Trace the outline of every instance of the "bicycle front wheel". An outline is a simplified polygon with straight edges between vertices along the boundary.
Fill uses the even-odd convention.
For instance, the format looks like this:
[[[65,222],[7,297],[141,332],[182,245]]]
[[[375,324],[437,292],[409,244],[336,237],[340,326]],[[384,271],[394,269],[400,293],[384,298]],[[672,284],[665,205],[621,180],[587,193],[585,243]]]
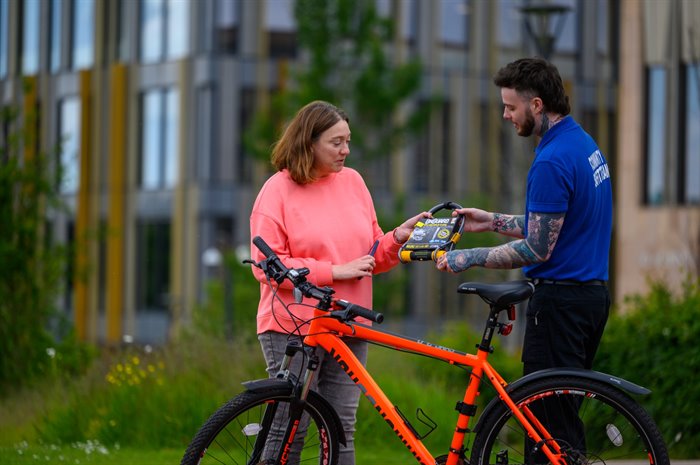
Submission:
[[[291,387],[281,386],[258,391],[247,391],[237,396],[217,410],[201,428],[188,447],[180,465],[205,465],[209,464],[226,465],[260,465],[275,464],[282,447],[282,437],[288,424],[290,403],[297,400],[293,397]],[[305,404],[301,420],[294,428],[295,438],[293,445],[283,452],[284,460],[290,465],[302,463],[307,464],[333,465],[337,463],[339,447],[339,432],[332,413],[326,405],[311,394]]]
[[[533,412],[567,454],[567,464],[592,464],[620,460],[633,464],[668,465],[669,461],[667,450],[662,436],[653,420],[641,406],[625,393],[613,386],[586,378],[560,376],[533,381],[516,389],[509,395],[521,411],[526,408]],[[549,463],[540,450],[543,444],[535,444],[527,439],[524,429],[504,404],[500,404],[482,418],[474,443],[471,461],[472,465]]]

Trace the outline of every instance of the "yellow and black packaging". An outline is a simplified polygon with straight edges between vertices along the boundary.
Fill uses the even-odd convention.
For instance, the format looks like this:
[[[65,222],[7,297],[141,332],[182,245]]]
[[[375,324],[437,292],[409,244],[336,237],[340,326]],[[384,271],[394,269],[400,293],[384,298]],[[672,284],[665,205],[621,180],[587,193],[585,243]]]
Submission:
[[[434,261],[447,251],[452,250],[460,238],[464,223],[463,214],[445,218],[428,218],[417,223],[409,238],[399,251],[399,258],[401,262],[406,263],[413,261]],[[430,211],[431,215],[442,209],[454,210],[462,207],[452,201],[434,206]]]

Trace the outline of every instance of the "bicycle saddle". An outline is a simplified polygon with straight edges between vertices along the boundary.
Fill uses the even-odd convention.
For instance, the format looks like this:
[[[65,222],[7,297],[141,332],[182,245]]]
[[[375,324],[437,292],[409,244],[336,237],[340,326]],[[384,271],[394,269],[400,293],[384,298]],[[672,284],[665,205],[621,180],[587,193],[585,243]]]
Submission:
[[[513,281],[497,283],[466,282],[459,285],[458,289],[458,293],[471,294],[475,294],[479,296],[488,303],[497,307],[508,307],[524,300],[530,297],[534,291],[534,285],[528,280]]]

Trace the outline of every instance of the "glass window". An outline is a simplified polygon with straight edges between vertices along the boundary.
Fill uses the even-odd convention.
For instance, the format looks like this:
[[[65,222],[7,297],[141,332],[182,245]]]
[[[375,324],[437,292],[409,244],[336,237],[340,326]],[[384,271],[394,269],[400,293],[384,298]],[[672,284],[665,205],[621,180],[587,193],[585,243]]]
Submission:
[[[686,79],[687,105],[685,119],[685,146],[684,174],[685,198],[683,199],[685,203],[700,203],[700,62],[686,67]]]
[[[164,95],[164,102],[165,106],[163,122],[164,126],[164,138],[163,145],[165,149],[163,154],[164,170],[164,182],[166,188],[171,188],[175,186],[177,180],[178,166],[179,142],[178,138],[179,112],[178,92],[174,89],[168,89]]]
[[[71,194],[76,192],[79,186],[80,156],[80,101],[78,97],[71,97],[63,100],[59,105],[59,123],[60,159],[59,180],[60,192],[67,194]]]
[[[0,78],[6,77],[8,70],[7,71],[8,62],[8,24],[9,4],[9,0],[0,0]]]
[[[403,8],[402,15],[402,20],[401,29],[402,37],[407,40],[410,41],[414,40],[416,36],[417,24],[417,11],[418,5],[416,0],[405,0],[399,5]]]
[[[563,17],[560,15],[554,16],[550,22],[550,33],[559,35],[556,39],[554,50],[560,52],[567,52],[572,53],[577,51],[577,44],[578,28],[582,17],[576,4],[577,0],[559,0],[556,4],[570,8],[568,12],[563,13]]]
[[[607,0],[598,0],[597,11],[597,48],[600,53],[606,55],[608,54],[609,47],[610,23],[611,8],[612,8]]]
[[[50,49],[49,62],[49,69],[51,72],[55,72],[59,70],[61,65],[61,32],[62,10],[63,0],[51,0],[50,7],[50,41],[49,45]]]
[[[648,68],[647,81],[647,143],[646,166],[646,189],[645,196],[647,204],[656,205],[662,204],[665,200],[665,179],[666,175],[665,162],[667,109],[666,104],[666,96],[667,74],[666,69],[661,66]]]
[[[163,311],[168,309],[170,278],[170,223],[166,221],[155,221],[151,222],[141,222],[137,227],[137,305],[137,311]]]
[[[186,55],[189,50],[188,46],[189,38],[189,13],[188,9],[191,3],[191,0],[170,0],[167,4],[169,8],[167,17],[168,19],[168,25],[166,42],[167,46],[167,59],[177,59]]]
[[[145,0],[140,4],[142,5],[141,14],[141,58],[143,62],[155,62],[159,60],[163,54],[163,31],[164,27],[163,20],[164,0]]]
[[[80,69],[93,67],[94,61],[94,11],[95,7],[94,0],[74,0],[73,19],[72,37],[73,41],[72,46],[72,65],[73,69]]]
[[[169,59],[177,59],[187,54],[189,41],[189,11],[190,0],[144,0],[141,4],[141,60],[146,63],[151,63]]]
[[[213,89],[209,86],[202,87],[197,90],[196,103],[197,113],[195,122],[196,126],[196,130],[195,134],[197,150],[197,178],[202,181],[210,181],[216,171],[213,163],[215,155],[213,147],[213,143],[214,125],[212,121]]]
[[[140,187],[146,190],[151,190],[172,188],[175,184],[177,175],[178,137],[179,112],[178,93],[175,89],[159,89],[147,92],[142,96],[141,117],[142,123],[140,173]]]
[[[500,45],[506,47],[518,47],[522,45],[523,17],[519,10],[521,3],[517,0],[499,0],[498,29],[498,40]]]
[[[215,41],[217,50],[228,53],[235,53],[237,49],[239,24],[239,0],[218,0],[216,4],[215,19]]]
[[[297,44],[295,26],[296,23],[294,15],[294,1],[284,0],[267,0],[266,17],[266,26],[269,33],[269,55],[273,58],[295,58],[297,51]]]
[[[159,157],[162,152],[160,128],[161,96],[160,92],[151,92],[143,95],[142,116],[142,131],[141,170],[141,187],[145,189],[157,189],[160,184],[159,180],[161,176],[159,166]]]
[[[294,16],[294,1],[286,0],[267,0],[267,7],[265,8],[267,29],[273,31],[283,31],[288,32],[294,30],[296,22]]]
[[[119,0],[118,7],[117,28],[118,36],[116,45],[117,47],[117,56],[120,61],[128,62],[131,58],[131,45],[134,39],[132,37],[134,28],[129,19],[134,4],[128,0]]]
[[[23,5],[22,56],[22,73],[26,75],[36,74],[39,70],[39,38],[40,16],[40,0],[24,0]]]
[[[415,39],[415,32],[417,28],[417,10],[418,6],[416,0],[403,0],[395,4],[392,0],[376,0],[376,7],[377,15],[382,18],[397,21],[396,15],[394,10],[394,6],[401,9],[401,23],[396,25],[400,30],[402,38],[409,41]]]
[[[454,45],[463,46],[467,45],[468,35],[468,4],[467,0],[441,0],[440,9],[441,7],[441,38],[443,42]]]

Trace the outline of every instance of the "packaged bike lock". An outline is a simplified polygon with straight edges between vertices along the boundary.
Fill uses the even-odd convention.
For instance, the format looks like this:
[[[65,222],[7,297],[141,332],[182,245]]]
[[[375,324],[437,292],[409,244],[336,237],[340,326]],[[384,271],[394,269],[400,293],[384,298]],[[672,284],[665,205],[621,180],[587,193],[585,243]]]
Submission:
[[[413,261],[426,261],[431,260],[435,261],[443,254],[453,249],[460,238],[464,227],[464,215],[460,215],[443,218],[432,217],[419,221],[415,226],[408,240],[402,246],[399,251],[399,258],[402,263],[407,263]],[[455,210],[463,207],[453,202],[446,202],[434,206],[428,211],[434,216],[439,210]]]

